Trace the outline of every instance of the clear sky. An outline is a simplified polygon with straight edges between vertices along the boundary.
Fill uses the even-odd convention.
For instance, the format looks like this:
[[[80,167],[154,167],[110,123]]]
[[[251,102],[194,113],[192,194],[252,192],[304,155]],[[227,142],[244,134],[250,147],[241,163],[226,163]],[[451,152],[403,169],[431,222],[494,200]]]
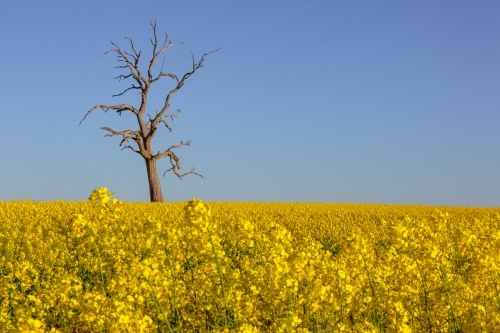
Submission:
[[[113,68],[118,65],[114,54],[98,57],[112,47],[109,38],[127,51],[129,35],[148,62],[151,51],[151,19],[156,19],[159,36],[169,30],[172,42],[185,42],[165,53],[165,70],[181,75],[190,69],[192,51],[197,59],[205,52],[221,47],[171,100],[171,111],[181,110],[172,133],[162,131],[154,140],[155,150],[163,150],[182,140],[192,140],[191,146],[177,149],[184,172],[193,167],[207,179],[188,175],[181,181],[171,172],[161,177],[170,164],[165,158],[158,164],[165,201],[183,201],[197,196],[206,201],[338,202],[479,206],[500,207],[500,2],[496,1],[208,1],[104,1],[36,1],[6,0],[0,2],[0,93],[1,99],[0,200],[24,199],[85,201],[94,188],[105,186],[123,201],[149,201],[145,162],[130,150],[119,150],[120,137],[104,137],[103,125],[118,130],[138,128],[132,114],[96,111],[79,126],[80,119],[96,104],[139,103],[138,95],[132,91],[121,97],[110,97],[126,89],[133,81],[119,81],[112,78],[128,72]],[[161,108],[166,93],[173,87],[173,81],[166,77],[154,85],[148,105],[150,114]]]

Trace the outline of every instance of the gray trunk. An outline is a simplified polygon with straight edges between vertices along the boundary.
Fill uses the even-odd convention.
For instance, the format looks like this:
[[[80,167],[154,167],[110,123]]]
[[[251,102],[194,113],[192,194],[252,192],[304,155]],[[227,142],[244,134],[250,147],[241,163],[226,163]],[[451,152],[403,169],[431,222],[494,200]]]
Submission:
[[[150,198],[151,202],[163,202],[163,198],[160,181],[158,175],[156,164],[156,160],[145,159],[148,177],[148,180],[150,192]]]

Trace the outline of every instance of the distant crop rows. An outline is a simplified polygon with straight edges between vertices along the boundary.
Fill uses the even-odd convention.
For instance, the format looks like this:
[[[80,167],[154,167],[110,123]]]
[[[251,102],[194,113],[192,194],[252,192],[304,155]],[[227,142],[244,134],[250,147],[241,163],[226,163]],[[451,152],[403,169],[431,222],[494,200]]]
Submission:
[[[49,332],[500,332],[500,209],[385,205],[250,203],[205,203],[197,199],[184,203],[123,203],[113,198],[105,187],[94,191],[87,202],[0,202],[0,331]]]

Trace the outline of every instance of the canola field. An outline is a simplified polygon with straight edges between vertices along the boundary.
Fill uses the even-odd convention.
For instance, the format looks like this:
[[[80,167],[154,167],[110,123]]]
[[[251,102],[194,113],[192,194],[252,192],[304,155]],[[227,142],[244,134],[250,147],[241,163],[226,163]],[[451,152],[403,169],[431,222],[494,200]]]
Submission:
[[[94,191],[87,202],[38,202],[26,201],[0,202],[0,332],[500,332],[500,208],[481,208],[346,204],[220,203],[204,203],[196,198],[186,203],[123,203],[113,198],[105,187]]]

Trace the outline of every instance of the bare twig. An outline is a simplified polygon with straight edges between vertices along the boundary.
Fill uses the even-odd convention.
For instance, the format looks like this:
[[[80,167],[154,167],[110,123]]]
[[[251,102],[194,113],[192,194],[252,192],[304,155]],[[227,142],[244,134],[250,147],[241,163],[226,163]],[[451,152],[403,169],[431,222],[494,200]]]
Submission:
[[[171,168],[166,171],[165,171],[163,176],[169,171],[173,171],[180,180],[182,180],[182,177],[187,176],[185,175],[192,174],[197,175],[204,179],[206,178],[195,172],[193,171],[196,169],[192,168],[190,171],[183,174],[181,174],[177,173],[175,166],[171,166],[173,167]]]

